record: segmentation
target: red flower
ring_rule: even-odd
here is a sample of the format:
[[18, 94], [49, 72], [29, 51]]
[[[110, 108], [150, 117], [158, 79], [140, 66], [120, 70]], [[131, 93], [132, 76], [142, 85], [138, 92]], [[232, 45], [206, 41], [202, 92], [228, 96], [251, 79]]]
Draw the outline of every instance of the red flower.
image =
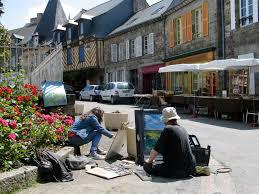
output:
[[10, 140], [15, 140], [16, 139], [16, 135], [14, 133], [10, 133], [8, 137], [9, 137]]
[[9, 124], [9, 126], [13, 129], [17, 128], [17, 125], [16, 121], [10, 121]]
[[30, 101], [30, 96], [25, 96], [24, 98], [26, 102]]
[[5, 112], [5, 108], [0, 108], [0, 112]]
[[9, 94], [11, 94], [13, 92], [11, 88], [6, 88], [6, 92]]
[[22, 96], [18, 96], [17, 99], [19, 101], [23, 101], [24, 97]]

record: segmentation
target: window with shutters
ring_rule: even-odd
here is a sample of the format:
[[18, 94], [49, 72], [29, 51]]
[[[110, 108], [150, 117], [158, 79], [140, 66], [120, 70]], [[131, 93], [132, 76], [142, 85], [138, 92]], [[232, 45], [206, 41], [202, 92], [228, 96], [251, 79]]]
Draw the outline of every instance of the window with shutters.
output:
[[180, 16], [179, 18], [175, 19], [175, 26], [176, 24], [175, 29], [176, 43], [177, 45], [182, 43], [182, 21]]
[[117, 72], [117, 80], [115, 81], [119, 82], [123, 81], [123, 74], [124, 72], [125, 71], [121, 70]]
[[119, 61], [125, 60], [124, 59], [124, 43], [119, 43]]
[[71, 27], [69, 27], [67, 33], [68, 33], [67, 36], [68, 40], [71, 40], [72, 36], [72, 31]]
[[197, 38], [202, 37], [202, 8], [200, 8], [202, 7], [198, 8], [192, 11], [192, 39], [196, 39]]
[[68, 48], [67, 51], [67, 64], [70, 65], [72, 64], [72, 53], [71, 48]]
[[79, 49], [79, 62], [84, 62], [85, 61], [84, 52], [84, 46], [80, 46]]
[[133, 58], [135, 57], [135, 40], [130, 40], [130, 57]]
[[240, 22], [241, 26], [243, 26], [253, 23], [253, 0], [240, 0]]
[[113, 62], [117, 62], [117, 44], [111, 44], [111, 61]]
[[111, 72], [109, 73], [108, 74], [108, 82], [112, 82], [113, 80], [113, 73]]
[[149, 39], [148, 35], [146, 36], [144, 36], [143, 41], [143, 51], [144, 55], [148, 54], [148, 37]]

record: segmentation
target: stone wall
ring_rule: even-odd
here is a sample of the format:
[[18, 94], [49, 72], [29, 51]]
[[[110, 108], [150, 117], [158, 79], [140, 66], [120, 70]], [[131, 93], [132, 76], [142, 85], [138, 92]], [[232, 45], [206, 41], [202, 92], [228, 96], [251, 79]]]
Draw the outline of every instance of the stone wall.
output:
[[239, 6], [240, 5], [236, 4], [236, 19], [237, 23], [236, 25], [236, 29], [232, 30], [231, 29], [231, 17], [230, 4], [230, 0], [225, 0], [224, 2], [225, 26], [225, 43], [226, 41], [225, 48], [226, 58], [236, 58], [239, 56], [237, 55], [242, 55], [246, 54], [253, 53], [255, 58], [259, 58], [259, 22], [255, 23], [242, 27], [240, 27], [239, 22], [239, 15], [237, 15], [239, 12]]
[[[122, 33], [120, 32], [110, 37], [104, 41], [104, 54], [105, 72], [114, 72], [122, 69], [126, 69], [126, 80], [129, 80], [129, 71], [134, 69], [138, 69], [138, 75], [139, 77], [138, 82], [138, 86], [136, 86], [141, 93], [142, 89], [142, 80], [141, 67], [147, 66], [149, 65], [161, 63], [164, 58], [164, 25], [163, 20], [160, 19], [152, 22], [147, 22], [144, 24], [135, 27], [127, 31]], [[144, 55], [144, 54], [140, 57], [134, 57], [127, 60], [125, 59], [121, 61], [115, 62], [111, 62], [111, 44], [118, 44], [126, 40], [130, 40], [134, 39], [139, 36], [144, 36], [150, 33], [154, 33], [154, 54], [148, 54]]]

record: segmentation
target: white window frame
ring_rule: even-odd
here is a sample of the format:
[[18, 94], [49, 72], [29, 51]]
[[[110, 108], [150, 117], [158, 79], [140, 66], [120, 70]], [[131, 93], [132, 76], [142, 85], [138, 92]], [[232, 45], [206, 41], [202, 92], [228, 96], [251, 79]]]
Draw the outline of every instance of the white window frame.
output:
[[84, 33], [84, 23], [82, 21], [80, 24], [80, 35], [83, 35]]
[[194, 15], [194, 18], [192, 20], [192, 24], [194, 28], [193, 29], [193, 34], [192, 32], [193, 39], [195, 39], [201, 37], [202, 37], [202, 30], [203, 32], [202, 25], [203, 21], [202, 20], [202, 7], [198, 7], [200, 8], [197, 8], [193, 10], [194, 14], [193, 16], [192, 14], [192, 18]]
[[120, 43], [119, 44], [119, 61], [125, 60], [124, 59], [124, 43], [122, 42]]
[[176, 25], [176, 29], [175, 27], [176, 31], [176, 45], [177, 45], [181, 44], [183, 39], [182, 34], [182, 21], [181, 17], [179, 17], [175, 19], [176, 23], [175, 21]]
[[146, 55], [148, 54], [148, 44], [149, 40], [148, 42], [149, 36], [147, 35], [143, 37], [143, 54]]
[[245, 26], [253, 23], [254, 12], [253, 8], [253, 4], [254, 4], [253, 0], [241, 0], [239, 1], [240, 9], [240, 26]]
[[67, 35], [69, 41], [70, 40], [72, 39], [72, 30], [70, 26], [68, 29], [68, 37]]

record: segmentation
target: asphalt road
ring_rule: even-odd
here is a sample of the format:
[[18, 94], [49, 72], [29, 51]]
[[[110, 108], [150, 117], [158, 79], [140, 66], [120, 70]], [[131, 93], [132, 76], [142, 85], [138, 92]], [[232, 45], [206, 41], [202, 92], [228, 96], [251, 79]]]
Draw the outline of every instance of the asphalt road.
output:
[[[259, 128], [252, 128], [240, 122], [235, 122], [203, 117], [193, 118], [189, 115], [182, 114], [179, 123], [189, 131], [187, 132], [197, 135], [200, 141], [203, 146], [211, 145], [212, 149], [212, 156], [218, 161], [224, 165], [232, 168], [232, 172], [231, 174], [235, 187], [237, 193], [250, 193], [252, 194], [259, 193], [259, 132]], [[104, 111], [110, 112], [118, 110], [121, 112], [128, 112], [130, 124], [134, 126], [134, 110], [139, 109], [137, 106], [120, 104], [114, 105], [101, 103], [81, 102], [76, 103], [84, 103], [86, 111], [91, 108], [97, 106], [103, 107]]]
[[[73, 171], [75, 181], [66, 183], [57, 183], [37, 184], [30, 188], [17, 192], [21, 194], [40, 193], [44, 194], [51, 193], [49, 194], [89, 193], [94, 193], [98, 194], [103, 193], [151, 193], [156, 194], [160, 193], [177, 194], [241, 194], [259, 194], [259, 186], [258, 182], [259, 172], [259, 130], [254, 128], [250, 128], [242, 123], [211, 119], [203, 117], [193, 118], [188, 115], [180, 114], [181, 118], [179, 124], [186, 128], [189, 133], [197, 135], [202, 146], [211, 145], [212, 151], [212, 156], [210, 162], [210, 167], [213, 171], [219, 167], [226, 166], [232, 168], [232, 172], [224, 174], [212, 175], [208, 177], [197, 177], [185, 180], [165, 179], [155, 177], [150, 181], [141, 181], [135, 174], [110, 180], [107, 180], [87, 174], [83, 170], [77, 171]], [[140, 108], [132, 105], [122, 105], [124, 104], [113, 105], [93, 102], [77, 101], [76, 103], [85, 105], [84, 113], [88, 111], [92, 108], [98, 106], [104, 109], [105, 112], [112, 112], [117, 110], [128, 113], [130, 125], [134, 127], [134, 110]], [[105, 137], [101, 141], [101, 146], [107, 149], [111, 143], [112, 140]], [[181, 109], [177, 109], [179, 113]]]

